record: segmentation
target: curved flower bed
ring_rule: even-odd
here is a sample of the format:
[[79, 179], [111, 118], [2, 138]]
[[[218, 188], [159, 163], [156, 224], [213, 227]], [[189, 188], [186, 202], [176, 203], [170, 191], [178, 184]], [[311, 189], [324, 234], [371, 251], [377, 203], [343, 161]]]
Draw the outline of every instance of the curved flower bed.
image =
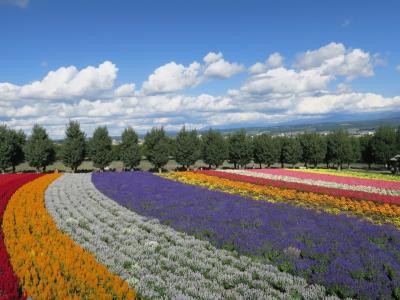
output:
[[257, 263], [246, 257], [237, 257], [226, 251], [217, 249], [205, 241], [201, 241], [174, 230], [152, 219], [140, 216], [106, 197], [94, 187], [89, 174], [71, 174], [64, 176], [50, 186], [46, 192], [46, 207], [59, 227], [87, 250], [95, 254], [100, 261], [108, 266], [109, 270], [118, 274], [136, 287], [141, 296], [153, 299], [186, 299], [190, 298], [201, 299], [294, 299], [298, 298], [309, 299], [324, 299], [324, 288], [319, 286], [309, 286], [304, 279], [278, 271], [274, 266]]
[[374, 193], [383, 195], [396, 196], [400, 196], [400, 190], [396, 189], [388, 189], [380, 187], [369, 186], [365, 185], [356, 185], [352, 180], [348, 180], [348, 183], [340, 183], [330, 180], [325, 181], [324, 178], [308, 178], [302, 174], [299, 176], [295, 176], [287, 174], [285, 175], [280, 175], [277, 169], [271, 169], [272, 172], [270, 174], [269, 170], [254, 169], [252, 170], [224, 170], [224, 172], [268, 179], [280, 181], [299, 183], [303, 184], [336, 189], [342, 189], [352, 191], [358, 191], [370, 193]]
[[92, 179], [95, 185], [99, 190], [119, 203], [142, 215], [154, 217], [177, 230], [208, 240], [219, 247], [235, 250], [242, 254], [264, 257], [284, 271], [304, 277], [310, 282], [324, 285], [330, 292], [342, 297], [353, 297], [369, 299], [400, 297], [400, 232], [395, 227], [387, 225], [374, 225], [365, 221], [340, 215], [331, 215], [281, 203], [272, 203], [257, 201], [244, 197], [209, 190], [168, 180], [145, 172], [111, 173], [93, 174]]
[[257, 177], [226, 172], [221, 170], [216, 171], [212, 170], [205, 170], [203, 171], [195, 171], [202, 173], [223, 178], [256, 184], [265, 185], [269, 185], [275, 187], [293, 189], [297, 190], [343, 197], [375, 201], [386, 203], [395, 204], [400, 204], [400, 196], [380, 195], [382, 194], [364, 192], [360, 191], [353, 191], [335, 188], [322, 187], [299, 183], [293, 182], [288, 182], [279, 180], [275, 180]]
[[378, 224], [390, 223], [400, 228], [400, 206], [396, 205], [365, 200], [354, 200], [349, 198], [329, 196], [329, 195], [298, 191], [293, 189], [287, 189], [236, 181], [195, 172], [176, 172], [163, 174], [160, 176], [170, 179], [179, 181], [188, 184], [203, 186], [209, 189], [217, 190], [233, 194], [238, 194], [250, 197], [256, 200], [260, 200], [272, 202], [282, 202], [322, 211], [333, 214], [344, 213], [362, 217]]
[[9, 174], [5, 175], [0, 175], [0, 299], [11, 299], [26, 298], [21, 296], [19, 290], [19, 282], [18, 278], [14, 272], [10, 263], [8, 254], [5, 246], [3, 233], [1, 225], [3, 220], [3, 214], [10, 198], [17, 189], [26, 183], [37, 178], [42, 175], [36, 174]]
[[358, 186], [371, 187], [379, 189], [400, 190], [400, 182], [371, 179], [363, 178], [352, 177], [338, 176], [330, 174], [326, 174], [309, 172], [305, 172], [301, 170], [275, 169], [247, 169], [246, 171], [257, 173], [273, 175], [293, 177], [307, 180], [313, 180], [331, 182], [348, 185]]
[[392, 181], [396, 182], [400, 182], [400, 176], [396, 175], [387, 174], [371, 173], [355, 171], [346, 170], [324, 169], [303, 169], [299, 170], [295, 169], [289, 169], [292, 171], [298, 171], [310, 173], [325, 174], [329, 174], [337, 176], [346, 177], [352, 177], [369, 179], [376, 180]]
[[21, 187], [11, 198], [4, 215], [3, 226], [6, 245], [14, 271], [19, 277], [21, 286], [24, 292], [35, 299], [70, 299], [74, 298], [95, 299], [135, 299], [135, 290], [129, 290], [128, 284], [117, 276], [110, 273], [105, 266], [99, 264], [93, 256], [75, 243], [66, 235], [59, 231], [51, 217], [47, 212], [44, 205], [44, 192], [49, 184], [58, 178], [60, 174], [51, 174], [39, 178]]

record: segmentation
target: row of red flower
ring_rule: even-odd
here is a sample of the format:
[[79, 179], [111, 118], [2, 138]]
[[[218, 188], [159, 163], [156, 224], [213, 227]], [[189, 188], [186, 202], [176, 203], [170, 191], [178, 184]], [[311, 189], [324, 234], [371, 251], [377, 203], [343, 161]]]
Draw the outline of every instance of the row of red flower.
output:
[[24, 184], [41, 176], [40, 174], [12, 174], [10, 175], [0, 175], [0, 299], [12, 299], [25, 298], [19, 291], [19, 282], [18, 278], [13, 271], [4, 242], [4, 237], [1, 224], [3, 220], [3, 215], [9, 200], [15, 191]]
[[375, 201], [380, 202], [394, 204], [400, 204], [400, 197], [398, 196], [385, 195], [360, 191], [348, 190], [310, 185], [299, 183], [268, 179], [229, 173], [221, 171], [206, 170], [204, 171], [196, 171], [198, 172], [227, 179], [263, 185], [268, 185], [280, 188], [296, 189], [297, 190], [318, 193], [326, 194], [335, 196], [352, 198]]

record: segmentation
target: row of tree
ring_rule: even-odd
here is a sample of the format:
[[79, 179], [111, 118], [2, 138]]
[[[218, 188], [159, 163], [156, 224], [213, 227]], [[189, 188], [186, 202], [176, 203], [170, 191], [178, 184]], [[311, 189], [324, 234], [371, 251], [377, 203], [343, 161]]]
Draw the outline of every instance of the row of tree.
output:
[[[143, 145], [139, 146], [139, 139], [137, 133], [131, 128], [125, 129], [121, 137], [121, 142], [116, 148], [112, 144], [112, 140], [106, 127], [98, 127], [94, 132], [92, 138], [88, 139], [78, 122], [72, 121], [66, 126], [65, 137], [60, 149], [59, 155], [64, 164], [75, 172], [85, 159], [89, 159], [93, 161], [94, 166], [103, 170], [114, 160], [122, 160], [125, 169], [131, 170], [139, 166], [142, 156], [145, 156], [155, 169], [161, 170], [167, 163], [171, 157], [184, 168], [190, 168], [200, 159], [210, 167], [220, 167], [226, 159], [236, 168], [245, 166], [252, 161], [260, 166], [264, 165], [268, 167], [277, 162], [281, 163], [282, 167], [286, 164], [294, 165], [300, 162], [307, 166], [316, 166], [321, 163], [326, 163], [327, 167], [333, 167], [342, 168], [344, 164], [350, 165], [355, 162], [363, 162], [369, 165], [376, 163], [388, 165], [393, 156], [400, 153], [400, 130], [385, 126], [378, 128], [374, 135], [359, 137], [351, 136], [347, 131], [339, 129], [328, 135], [324, 136], [314, 132], [291, 136], [274, 137], [268, 134], [250, 136], [243, 130], [237, 131], [226, 137], [218, 131], [211, 129], [199, 136], [196, 130], [189, 131], [184, 126], [174, 139], [167, 136], [163, 128], [154, 128], [145, 135]], [[54, 162], [56, 158], [56, 148], [44, 128], [38, 125], [33, 126], [32, 134], [27, 138], [23, 132], [14, 130], [2, 125], [0, 129], [0, 169], [4, 172], [11, 167], [14, 173], [17, 165], [25, 161], [38, 170], [46, 170], [46, 167]]]

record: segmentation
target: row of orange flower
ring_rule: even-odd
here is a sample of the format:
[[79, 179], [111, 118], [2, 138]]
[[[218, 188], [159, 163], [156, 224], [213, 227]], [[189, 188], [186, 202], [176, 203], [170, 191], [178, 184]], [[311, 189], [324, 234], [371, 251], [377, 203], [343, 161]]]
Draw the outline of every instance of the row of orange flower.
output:
[[48, 185], [58, 178], [59, 174], [51, 174], [39, 178], [23, 186], [13, 195], [8, 204], [3, 221], [4, 238], [14, 272], [19, 276], [21, 286], [24, 292], [35, 299], [71, 299], [76, 298], [83, 299], [135, 299], [135, 291], [129, 288], [127, 283], [117, 276], [109, 272], [106, 267], [98, 263], [93, 255], [86, 251], [65, 234], [58, 230], [56, 225], [46, 210], [44, 200], [44, 193]]
[[391, 223], [400, 228], [400, 206], [386, 203], [381, 203], [365, 200], [356, 200], [348, 198], [328, 195], [274, 187], [230, 180], [200, 173], [188, 172], [178, 172], [162, 175], [165, 177], [188, 184], [203, 186], [214, 190], [218, 190], [233, 194], [238, 194], [250, 197], [254, 199], [272, 202], [284, 202], [304, 207], [323, 211], [334, 214], [343, 213], [364, 217], [375, 223], [381, 224], [386, 223]]

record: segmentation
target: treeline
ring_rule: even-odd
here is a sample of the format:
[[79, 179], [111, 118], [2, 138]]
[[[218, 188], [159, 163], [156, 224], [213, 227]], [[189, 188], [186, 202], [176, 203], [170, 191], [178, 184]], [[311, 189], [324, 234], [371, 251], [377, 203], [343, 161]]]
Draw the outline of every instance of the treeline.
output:
[[56, 145], [52, 142], [44, 128], [38, 125], [34, 126], [31, 134], [28, 138], [23, 132], [11, 129], [4, 125], [0, 126], [0, 169], [3, 173], [10, 169], [14, 172], [17, 165], [25, 161], [38, 171], [45, 171], [47, 166], [53, 163], [56, 159], [61, 161], [75, 172], [85, 159], [92, 160], [95, 167], [103, 170], [114, 160], [122, 160], [125, 170], [131, 170], [138, 167], [144, 155], [156, 170], [161, 170], [168, 162], [172, 158], [186, 170], [201, 160], [210, 167], [219, 168], [226, 160], [236, 168], [244, 167], [253, 161], [260, 167], [264, 166], [269, 167], [275, 163], [280, 163], [283, 168], [285, 164], [292, 166], [298, 163], [302, 163], [307, 167], [314, 167], [323, 162], [328, 167], [342, 168], [356, 162], [366, 163], [370, 167], [372, 163], [383, 164], [389, 166], [391, 158], [400, 152], [400, 127], [396, 129], [385, 126], [378, 128], [375, 134], [359, 137], [351, 136], [347, 131], [339, 129], [328, 135], [321, 135], [314, 132], [291, 136], [272, 136], [268, 134], [263, 134], [252, 136], [247, 135], [245, 129], [235, 132], [228, 136], [223, 136], [219, 131], [211, 129], [199, 135], [196, 130], [187, 130], [184, 126], [175, 138], [168, 137], [163, 128], [154, 128], [145, 135], [143, 145], [139, 145], [139, 139], [137, 133], [131, 128], [125, 129], [121, 137], [121, 142], [118, 146], [112, 145], [112, 140], [106, 127], [99, 127], [95, 129], [92, 138], [88, 139], [78, 122], [72, 121], [66, 126], [65, 137], [62, 145]]

